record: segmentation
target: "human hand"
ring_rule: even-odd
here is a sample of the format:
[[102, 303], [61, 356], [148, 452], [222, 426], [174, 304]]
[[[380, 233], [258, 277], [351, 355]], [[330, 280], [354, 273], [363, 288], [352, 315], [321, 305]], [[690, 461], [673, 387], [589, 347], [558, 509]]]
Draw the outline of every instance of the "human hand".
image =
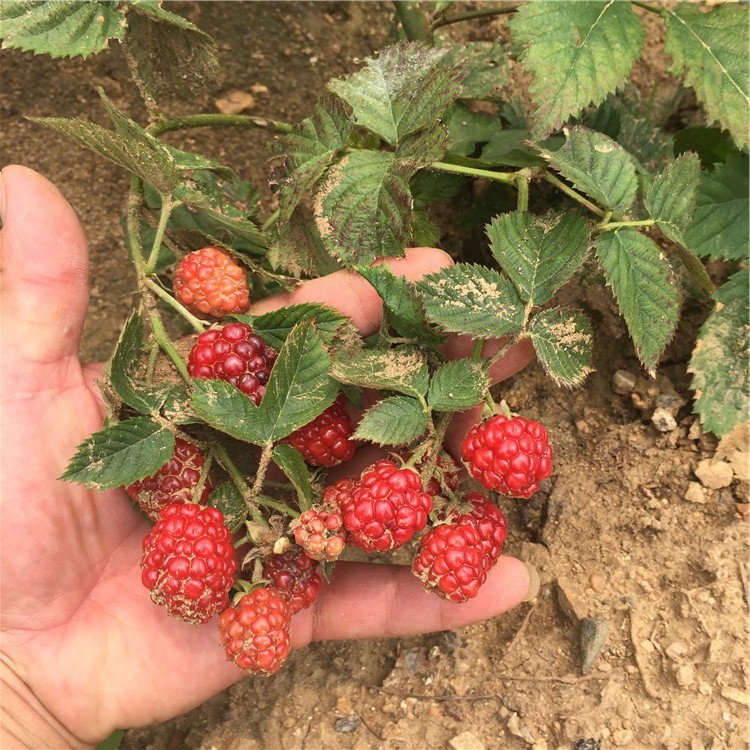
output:
[[[219, 648], [217, 628], [194, 626], [169, 617], [151, 602], [140, 581], [141, 542], [149, 527], [122, 490], [98, 492], [58, 480], [79, 443], [102, 427], [104, 409], [96, 383], [103, 365], [80, 365], [77, 352], [88, 301], [88, 253], [83, 229], [69, 204], [49, 181], [23, 166], [5, 167], [0, 178], [2, 297], [0, 385], [3, 489], [0, 534], [2, 549], [0, 621], [3, 693], [0, 739], [3, 747], [56, 747], [94, 744], [118, 727], [134, 727], [162, 721], [191, 709], [244, 675]], [[316, 640], [398, 636], [460, 627], [504, 612], [535, 592], [530, 571], [521, 561], [503, 556], [476, 598], [460, 606], [426, 594], [407, 566], [339, 563], [314, 605], [295, 616], [291, 629], [294, 649]], [[342, 272], [304, 284], [292, 293], [258, 303], [251, 313], [288, 303], [313, 300], [338, 307], [366, 334], [378, 329], [381, 301], [367, 282], [356, 274]], [[413, 279], [451, 262], [441, 251], [420, 248], [389, 264], [394, 271]], [[499, 380], [521, 369], [531, 358], [529, 347], [517, 346], [498, 362], [492, 376]], [[454, 450], [473, 415], [463, 415], [451, 432]], [[449, 345], [458, 352], [468, 344], [457, 339]]]

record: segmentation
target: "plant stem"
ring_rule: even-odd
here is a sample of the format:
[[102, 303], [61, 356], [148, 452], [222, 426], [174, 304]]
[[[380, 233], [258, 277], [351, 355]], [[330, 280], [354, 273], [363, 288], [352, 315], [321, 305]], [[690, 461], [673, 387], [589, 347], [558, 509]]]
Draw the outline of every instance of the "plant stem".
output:
[[261, 228], [261, 232], [265, 232], [269, 230], [277, 221], [281, 210], [277, 209], [270, 214], [270, 215], [262, 225]]
[[293, 518], [298, 518], [301, 514], [300, 512], [290, 507], [263, 494], [261, 494], [256, 497], [258, 504], [264, 507], [278, 511]]
[[153, 313], [150, 317], [150, 321], [154, 336], [156, 340], [162, 349], [169, 357], [187, 384], [191, 384], [191, 379], [185, 364], [169, 338], [157, 314]]
[[149, 354], [148, 365], [147, 363], [146, 382], [150, 385], [153, 381], [153, 376], [159, 352], [159, 346], [157, 342], [154, 342], [151, 347]]
[[628, 227], [652, 226], [656, 224], [655, 219], [648, 219], [646, 220], [626, 221], [603, 223], [598, 226], [599, 231], [611, 231], [619, 228]]
[[654, 14], [663, 15], [663, 11], [661, 9], [657, 8], [639, 0], [633, 0], [632, 4]]
[[451, 17], [443, 17], [433, 21], [429, 29], [433, 31], [436, 29], [451, 24], [485, 17], [489, 17], [512, 13], [520, 6], [516, 3], [511, 3], [501, 7], [488, 8], [464, 12]]
[[471, 167], [443, 162], [432, 162], [428, 168], [433, 170], [456, 174], [488, 179], [512, 185], [517, 185], [517, 173], [513, 172], [499, 172]]
[[171, 196], [161, 196], [162, 201], [159, 222], [156, 231], [150, 254], [143, 272], [147, 275], [152, 275], [158, 260], [158, 255], [170, 216], [175, 205], [172, 200]]
[[605, 211], [594, 204], [582, 195], [573, 189], [549, 172], [546, 171], [542, 173], [545, 180], [588, 209], [593, 213], [601, 217], [605, 217]]
[[263, 485], [268, 468], [270, 464], [273, 449], [274, 445], [271, 441], [263, 446], [256, 473], [255, 479], [252, 487], [250, 491], [253, 498], [257, 498], [261, 494]]
[[193, 327], [196, 332], [200, 333], [204, 331], [206, 324], [202, 321], [193, 315], [182, 305], [152, 279], [147, 277], [143, 283], [165, 302], [176, 311]]
[[137, 176], [133, 175], [131, 180], [127, 203], [127, 217], [126, 221], [127, 231], [127, 243], [129, 247], [138, 276], [141, 277], [145, 276], [145, 267], [139, 229], [139, 213], [143, 198], [143, 183]]
[[395, 0], [394, 4], [396, 13], [407, 37], [411, 41], [423, 41], [432, 43], [432, 34], [426, 16], [419, 8], [417, 3], [406, 0]]
[[472, 352], [471, 359], [476, 362], [481, 361], [483, 348], [484, 349], [485, 339], [481, 337], [475, 341]]
[[235, 126], [251, 128], [259, 128], [273, 130], [279, 133], [286, 134], [293, 132], [293, 126], [287, 123], [266, 118], [253, 116], [206, 113], [163, 119], [148, 128], [148, 132], [155, 137], [167, 132], [198, 127], [225, 126]]
[[240, 473], [228, 454], [225, 447], [219, 443], [215, 443], [212, 448], [218, 459], [242, 495], [253, 521], [264, 526], [269, 526], [256, 506], [251, 500], [252, 490]]
[[520, 212], [524, 212], [528, 211], [529, 197], [529, 179], [527, 175], [520, 172], [517, 175], [516, 184], [518, 192], [517, 203], [517, 210]]

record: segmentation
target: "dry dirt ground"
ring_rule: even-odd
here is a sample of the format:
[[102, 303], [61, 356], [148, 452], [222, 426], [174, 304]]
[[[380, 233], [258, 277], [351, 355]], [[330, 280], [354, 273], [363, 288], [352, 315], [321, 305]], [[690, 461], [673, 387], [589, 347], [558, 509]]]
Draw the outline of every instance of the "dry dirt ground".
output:
[[[589, 290], [583, 298], [597, 330], [595, 373], [578, 392], [559, 389], [534, 365], [506, 384], [502, 394], [512, 408], [549, 425], [557, 465], [551, 480], [528, 505], [500, 500], [511, 528], [506, 551], [533, 562], [541, 572], [543, 586], [537, 599], [498, 619], [457, 631], [403, 639], [319, 644], [292, 655], [284, 669], [271, 679], [246, 679], [190, 713], [161, 725], [128, 731], [121, 747], [131, 750], [376, 750], [448, 750], [646, 748], [692, 750], [748, 747], [748, 631], [747, 526], [734, 504], [747, 501], [747, 431], [721, 443], [702, 433], [690, 410], [686, 364], [695, 330], [708, 309], [693, 303], [655, 381], [645, 380], [622, 327], [611, 315], [609, 297]], [[122, 170], [23, 118], [26, 114], [83, 117], [103, 122], [94, 87], [102, 85], [115, 104], [137, 117], [143, 115], [117, 49], [92, 59], [55, 61], [10, 51], [0, 53], [4, 91], [0, 104], [0, 152], [3, 163], [21, 162], [42, 172], [60, 187], [77, 210], [90, 237], [92, 254], [92, 302], [82, 347], [85, 360], [108, 356], [129, 309], [132, 284], [118, 222], [129, 179]], [[256, 96], [255, 114], [293, 122], [307, 115], [326, 80], [351, 70], [382, 44], [389, 27], [389, 7], [377, 3], [172, 3], [221, 42], [222, 80], [200, 100], [173, 103], [173, 111], [213, 111], [213, 100], [233, 88], [248, 91], [257, 83], [269, 90]], [[174, 142], [220, 158], [264, 185], [267, 132], [230, 130], [181, 134]], [[677, 428], [661, 432], [650, 417], [658, 404], [675, 417]], [[595, 659], [583, 675], [583, 659]], [[271, 194], [263, 192], [265, 212]]]

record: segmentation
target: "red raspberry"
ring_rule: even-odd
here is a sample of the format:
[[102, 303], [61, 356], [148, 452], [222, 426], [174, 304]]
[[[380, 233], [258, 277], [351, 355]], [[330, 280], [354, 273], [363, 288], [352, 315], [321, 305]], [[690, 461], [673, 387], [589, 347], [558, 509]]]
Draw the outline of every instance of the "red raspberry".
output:
[[160, 518], [143, 541], [143, 550], [141, 562], [142, 582], [151, 592], [151, 599], [157, 604], [166, 606], [169, 614], [195, 624], [206, 622], [218, 611], [226, 606], [237, 568], [231, 534], [224, 522], [224, 516], [218, 509], [189, 503], [170, 504], [161, 511]]
[[299, 518], [292, 523], [290, 527], [293, 531], [296, 543], [305, 550], [308, 556], [315, 560], [331, 562], [337, 560], [344, 548], [346, 541], [346, 530], [343, 524], [343, 516], [337, 506], [327, 506], [316, 504], [301, 514]]
[[474, 525], [469, 523], [451, 524], [446, 523], [434, 527], [422, 537], [418, 553], [412, 565], [413, 572], [422, 582], [425, 588], [452, 602], [463, 602], [477, 595], [480, 587], [485, 581], [490, 566], [482, 551], [482, 543], [478, 532]]
[[548, 477], [552, 470], [552, 451], [548, 443], [548, 432], [540, 423], [520, 417], [508, 417], [502, 414], [497, 414], [471, 428], [462, 445], [462, 456], [474, 478], [481, 482], [484, 487], [512, 497], [528, 498], [538, 490], [540, 481]]
[[322, 579], [320, 573], [320, 565], [299, 548], [294, 548], [286, 552], [269, 555], [263, 558], [262, 569], [263, 578], [267, 579], [280, 596], [289, 603], [293, 615], [310, 606], [318, 596], [322, 585]]
[[222, 379], [235, 385], [251, 399], [256, 406], [260, 403], [274, 363], [278, 353], [266, 344], [247, 324], [236, 322], [220, 328], [214, 328], [200, 334], [189, 354], [188, 371], [191, 376], [200, 379]]
[[479, 536], [481, 552], [491, 568], [500, 556], [507, 534], [507, 522], [503, 514], [498, 507], [479, 492], [472, 492], [465, 497], [465, 501], [471, 504], [473, 510], [460, 514], [450, 520], [455, 525], [470, 524], [475, 528]]
[[188, 254], [181, 260], [176, 269], [173, 281], [175, 296], [184, 306], [196, 313], [221, 318], [226, 315], [246, 312], [249, 302], [249, 290], [245, 271], [233, 259], [229, 253], [217, 247], [205, 247]]
[[411, 468], [399, 468], [393, 461], [383, 459], [366, 469], [355, 483], [348, 500], [342, 508], [345, 527], [349, 531], [353, 544], [369, 552], [390, 550], [401, 546], [412, 538], [415, 533], [423, 529], [433, 506], [432, 498], [423, 488], [420, 475]]
[[338, 508], [343, 511], [345, 507], [351, 500], [352, 492], [355, 486], [355, 481], [349, 478], [345, 478], [337, 481], [333, 484], [326, 487], [323, 493], [322, 499], [322, 503], [325, 507]]
[[[180, 437], [176, 437], [174, 453], [168, 462], [161, 467], [155, 474], [133, 483], [124, 489], [127, 493], [154, 522], [158, 520], [161, 509], [170, 504], [190, 502], [194, 500], [194, 496], [204, 464], [204, 457], [196, 446]], [[201, 495], [196, 502], [205, 503], [212, 489], [211, 477], [206, 477]]]
[[236, 604], [225, 609], [219, 617], [219, 631], [220, 639], [228, 659], [235, 662], [238, 667], [256, 675], [270, 675], [276, 673], [290, 653], [290, 631], [292, 612], [288, 603], [271, 587], [256, 589], [242, 596]]
[[353, 428], [350, 418], [345, 410], [341, 398], [336, 401], [308, 424], [298, 429], [280, 442], [289, 444], [301, 453], [306, 463], [312, 466], [332, 467], [350, 459], [354, 453], [356, 445], [350, 438]]

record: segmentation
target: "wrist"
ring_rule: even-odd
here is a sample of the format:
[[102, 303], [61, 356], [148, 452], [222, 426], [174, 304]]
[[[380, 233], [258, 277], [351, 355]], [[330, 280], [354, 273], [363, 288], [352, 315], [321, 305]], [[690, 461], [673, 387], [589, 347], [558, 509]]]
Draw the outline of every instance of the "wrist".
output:
[[44, 706], [29, 687], [16, 673], [4, 655], [0, 655], [0, 746], [1, 750], [48, 749], [60, 750], [67, 749], [83, 750], [92, 746], [82, 742], [66, 729]]

